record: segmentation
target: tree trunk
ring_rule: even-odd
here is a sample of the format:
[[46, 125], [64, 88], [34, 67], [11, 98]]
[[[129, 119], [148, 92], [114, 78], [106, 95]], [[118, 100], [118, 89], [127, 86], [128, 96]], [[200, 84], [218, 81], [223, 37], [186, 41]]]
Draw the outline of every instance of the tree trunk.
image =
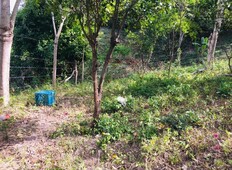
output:
[[77, 85], [78, 75], [77, 62], [75, 59], [75, 85]]
[[[230, 72], [231, 74], [232, 72], [232, 67], [231, 63], [232, 55], [232, 50], [231, 52], [227, 52], [227, 50], [225, 47], [224, 50], [228, 60], [228, 64]], [[229, 50], [231, 50], [230, 48]]]
[[3, 105], [6, 106], [7, 106], [10, 100], [9, 86], [10, 78], [10, 56], [12, 44], [13, 38], [13, 33], [9, 33], [12, 31], [8, 31], [2, 34], [2, 31], [0, 34], [1, 34], [0, 43], [0, 55], [2, 56], [0, 59], [0, 64], [1, 62], [0, 69], [0, 96], [3, 97]]
[[116, 45], [116, 43], [112, 42], [108, 51], [106, 57], [103, 67], [102, 71], [101, 72], [101, 76], [98, 84], [98, 78], [97, 67], [98, 69], [97, 62], [97, 47], [95, 46], [92, 47], [92, 54], [93, 58], [92, 67], [92, 75], [94, 91], [94, 105], [95, 103], [94, 109], [94, 113], [93, 115], [94, 119], [98, 119], [101, 111], [101, 103], [103, 91], [103, 87], [105, 78], [107, 72], [107, 68], [111, 58], [112, 58], [112, 54], [114, 49]]
[[10, 14], [10, 1], [8, 0], [1, 0], [0, 3], [0, 16], [1, 14], [0, 21], [0, 97], [3, 101], [3, 105], [6, 106], [9, 104], [10, 98], [10, 94], [9, 90], [10, 84], [9, 86], [10, 80], [10, 60], [11, 50], [13, 39], [13, 33], [16, 15], [21, 0], [17, 0], [14, 6], [14, 8], [12, 14]]
[[225, 7], [224, 6], [224, 2], [226, 1], [222, 0], [218, 0], [217, 5], [217, 11], [214, 27], [213, 33], [210, 35], [208, 43], [208, 49], [207, 62], [207, 66], [208, 68], [212, 67], [212, 65], [214, 58], [216, 46], [217, 45], [218, 35], [220, 31], [222, 23], [224, 12]]
[[172, 33], [172, 42], [171, 53], [170, 60], [168, 68], [168, 77], [170, 77], [171, 70], [171, 66], [174, 59], [174, 55], [175, 43], [175, 32], [173, 28]]
[[180, 29], [179, 35], [178, 48], [182, 48], [181, 47], [184, 37], [184, 32], [181, 30]]
[[53, 27], [55, 36], [54, 42], [54, 46], [53, 61], [53, 69], [52, 84], [54, 88], [56, 87], [56, 83], [57, 67], [57, 61], [58, 47], [58, 43], [61, 32], [65, 21], [66, 17], [62, 16], [62, 19], [58, 29], [58, 32], [55, 24], [54, 14], [52, 13], [51, 12], [52, 18]]
[[147, 65], [147, 67], [150, 62], [153, 55], [154, 47], [152, 47], [149, 54], [148, 60], [146, 61]]
[[105, 61], [103, 67], [101, 74], [101, 75], [99, 83], [99, 90], [98, 88], [99, 94], [102, 94], [103, 90], [103, 86], [105, 78], [107, 71], [108, 66], [110, 61], [111, 60], [113, 51], [116, 45], [116, 42], [113, 42], [116, 40], [112, 40], [111, 43], [110, 47], [107, 53]]
[[84, 79], [84, 75], [85, 63], [84, 64], [85, 60], [84, 62], [85, 51], [83, 47], [82, 61], [82, 79], [81, 80], [83, 83]]
[[98, 82], [98, 75], [97, 71], [98, 67], [97, 60], [97, 45], [95, 44], [91, 46], [92, 50], [92, 76], [94, 92], [94, 111], [93, 118], [98, 120], [101, 109], [100, 104], [101, 106], [101, 95], [99, 95], [98, 90], [99, 89]]
[[58, 38], [59, 37], [55, 36], [54, 44], [53, 59], [53, 76], [52, 81], [53, 87], [56, 87], [56, 82], [57, 68], [57, 60], [58, 46]]

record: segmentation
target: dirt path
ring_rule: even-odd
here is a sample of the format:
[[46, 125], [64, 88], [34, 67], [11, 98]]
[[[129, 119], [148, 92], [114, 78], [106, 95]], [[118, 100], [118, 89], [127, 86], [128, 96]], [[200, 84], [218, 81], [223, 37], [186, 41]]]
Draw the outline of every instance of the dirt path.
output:
[[[4, 141], [2, 135], [0, 135], [0, 170], [31, 169], [48, 169], [55, 168], [59, 167], [67, 169], [72, 169], [73, 165], [69, 167], [65, 164], [73, 164], [73, 162], [78, 162], [78, 167], [81, 167], [81, 161], [83, 167], [89, 164], [89, 167], [94, 166], [98, 160], [93, 156], [86, 154], [90, 150], [94, 150], [96, 143], [95, 139], [90, 139], [82, 137], [70, 138], [63, 138], [53, 139], [49, 138], [49, 134], [52, 132], [63, 123], [67, 122], [73, 119], [75, 113], [78, 113], [78, 110], [62, 109], [56, 110], [53, 108], [43, 107], [38, 108], [33, 108], [26, 111], [26, 115], [20, 119], [16, 119], [16, 121], [12, 127], [8, 132], [9, 137], [8, 141]], [[84, 163], [80, 158], [79, 163], [77, 159], [80, 155], [86, 159]], [[86, 145], [86, 140], [88, 140], [89, 146]]]

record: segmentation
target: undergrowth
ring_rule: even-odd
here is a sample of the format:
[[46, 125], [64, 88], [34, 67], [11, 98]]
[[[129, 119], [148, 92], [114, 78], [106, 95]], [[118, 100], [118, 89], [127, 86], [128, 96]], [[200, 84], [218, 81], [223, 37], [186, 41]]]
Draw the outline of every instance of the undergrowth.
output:
[[[133, 162], [137, 162], [136, 168], [158, 169], [166, 166], [176, 168], [187, 167], [191, 169], [227, 169], [232, 168], [231, 160], [232, 146], [232, 110], [231, 106], [232, 88], [231, 77], [224, 76], [226, 65], [226, 61], [219, 61], [213, 70], [209, 70], [202, 73], [194, 73], [199, 67], [195, 66], [191, 67], [178, 67], [173, 70], [169, 79], [165, 70], [151, 72], [141, 75], [136, 74], [126, 78], [114, 80], [105, 84], [104, 91], [104, 97], [102, 103], [102, 113], [93, 130], [90, 125], [93, 118], [83, 116], [78, 119], [63, 124], [50, 134], [50, 137], [54, 139], [70, 136], [92, 136], [97, 139], [97, 146], [104, 152], [101, 156], [104, 164], [110, 161], [114, 166], [119, 164], [126, 169], [127, 165]], [[57, 91], [58, 99], [57, 108], [63, 97], [72, 98], [81, 97], [83, 105], [91, 109], [93, 104], [90, 102], [92, 93], [91, 83], [86, 82], [77, 86], [67, 84], [58, 86]], [[121, 105], [117, 100], [118, 95], [126, 98], [127, 102], [125, 106]], [[33, 95], [24, 96], [32, 105], [33, 105]], [[15, 97], [16, 100], [25, 94], [32, 93], [34, 89]], [[140, 152], [142, 159], [136, 157], [137, 152]]]

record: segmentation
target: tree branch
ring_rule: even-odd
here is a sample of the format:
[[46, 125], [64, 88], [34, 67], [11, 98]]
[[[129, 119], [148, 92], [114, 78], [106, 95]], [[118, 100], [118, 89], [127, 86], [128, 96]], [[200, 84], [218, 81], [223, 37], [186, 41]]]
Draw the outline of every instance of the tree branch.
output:
[[127, 17], [129, 12], [138, 1], [139, 0], [132, 0], [132, 1], [129, 6], [125, 11], [122, 21], [119, 26], [119, 29], [118, 29], [116, 37], [118, 38], [123, 27], [125, 23], [125, 21]]
[[76, 71], [77, 70], [73, 70], [72, 74], [67, 78], [63, 81], [66, 82], [70, 80], [73, 76]]
[[62, 20], [59, 27], [57, 34], [58, 38], [60, 36], [64, 23], [64, 22], [66, 19], [66, 17], [64, 16], [62, 16]]
[[18, 9], [18, 8], [20, 4], [21, 0], [16, 0], [13, 10], [13, 11], [10, 18], [11, 26], [13, 29], [15, 21]]
[[115, 38], [115, 35], [116, 25], [118, 20], [118, 16], [119, 8], [120, 0], [116, 0], [115, 8], [114, 12], [113, 21], [111, 33], [112, 37], [113, 35], [114, 37], [111, 38]]
[[56, 29], [56, 26], [54, 17], [54, 13], [52, 12], [51, 11], [52, 19], [53, 26], [55, 37], [57, 33]]
[[123, 17], [123, 19], [120, 25], [120, 27], [118, 31], [116, 37], [115, 34], [116, 26], [118, 19], [118, 14], [119, 10], [120, 0], [117, 0], [115, 6], [114, 16], [114, 20], [113, 25], [114, 23], [114, 28], [111, 29], [113, 29], [111, 33], [111, 41], [109, 49], [107, 53], [103, 67], [101, 74], [100, 80], [99, 83], [99, 88], [98, 90], [99, 94], [102, 94], [104, 80], [106, 75], [107, 69], [109, 63], [111, 58], [112, 58], [112, 54], [114, 49], [117, 44], [117, 39], [119, 36], [121, 32], [123, 26], [127, 17], [128, 13], [137, 2], [139, 0], [133, 0], [128, 8], [127, 8]]
[[84, 27], [84, 21], [83, 23], [80, 17], [79, 19], [80, 25], [83, 32], [88, 41], [91, 43], [91, 40]]
[[93, 35], [91, 26], [90, 22], [91, 24], [90, 16], [90, 12], [89, 14], [90, 10], [90, 2], [91, 1], [87, 0], [85, 4], [86, 8], [87, 16], [86, 15], [87, 19], [87, 24], [89, 35], [91, 38]]
[[99, 9], [100, 7], [100, 6], [99, 2], [100, 4], [99, 0], [94, 1], [96, 2], [96, 9], [95, 7], [96, 11], [95, 24], [94, 30], [95, 28], [94, 32], [95, 30], [95, 36], [96, 38], [100, 30], [102, 23], [102, 22]]

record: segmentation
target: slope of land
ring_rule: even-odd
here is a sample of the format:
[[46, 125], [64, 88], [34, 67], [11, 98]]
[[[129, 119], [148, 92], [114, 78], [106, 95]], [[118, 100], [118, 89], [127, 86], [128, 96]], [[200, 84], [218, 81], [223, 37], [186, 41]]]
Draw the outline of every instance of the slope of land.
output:
[[[11, 107], [1, 109], [1, 114], [10, 113], [13, 118], [9, 123], [1, 123], [0, 134], [0, 169], [63, 169], [67, 170], [76, 169], [232, 169], [232, 163], [232, 88], [232, 78], [224, 75], [228, 73], [227, 60], [217, 61], [213, 70], [195, 73], [201, 66], [182, 67], [174, 67], [170, 77], [167, 76], [167, 71], [163, 70], [150, 72], [143, 74], [135, 74], [125, 78], [106, 81], [101, 116], [93, 132], [91, 128], [93, 103], [92, 98], [92, 86], [90, 82], [85, 82], [76, 86], [69, 84], [60, 84], [56, 90], [56, 105], [52, 107], [36, 107], [34, 100], [34, 92], [41, 89], [50, 89], [49, 84], [36, 89], [32, 89], [13, 95]], [[119, 95], [127, 99], [127, 106], [120, 105], [116, 99]]]

